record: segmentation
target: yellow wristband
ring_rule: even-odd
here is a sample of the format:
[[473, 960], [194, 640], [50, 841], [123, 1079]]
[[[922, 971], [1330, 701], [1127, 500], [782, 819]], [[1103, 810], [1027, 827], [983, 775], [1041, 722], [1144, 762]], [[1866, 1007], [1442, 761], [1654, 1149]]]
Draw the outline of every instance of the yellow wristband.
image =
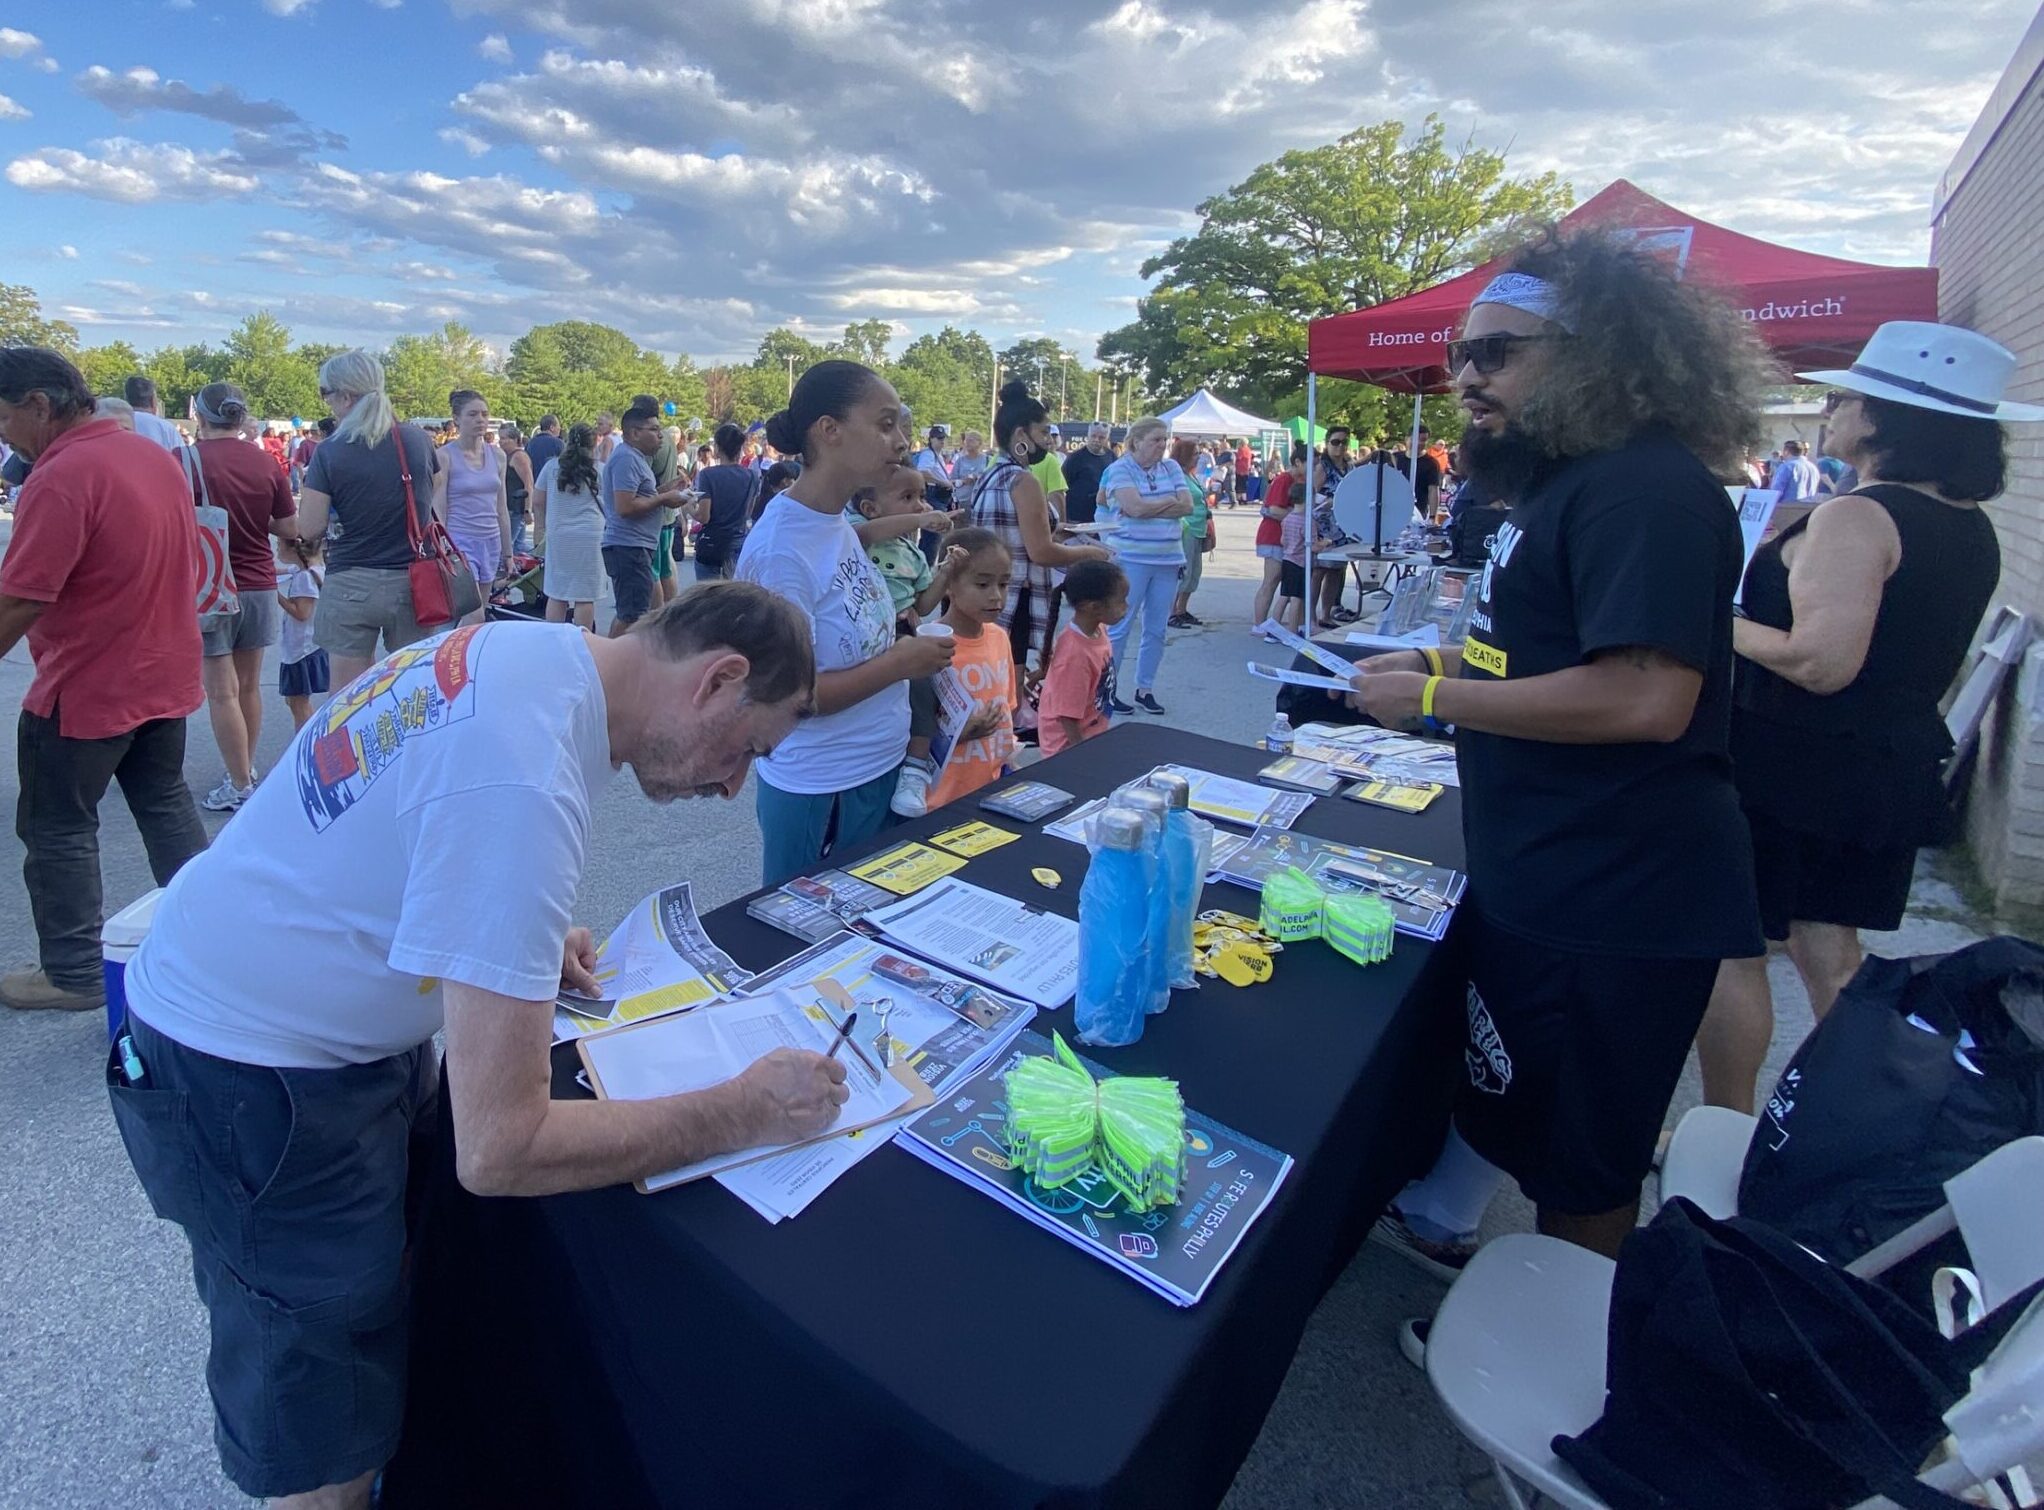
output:
[[1439, 650], [1432, 647], [1419, 647], [1419, 652], [1422, 656], [1425, 664], [1432, 675], [1438, 678], [1444, 674], [1444, 666], [1443, 659]]
[[1430, 721], [1434, 718], [1434, 702], [1436, 690], [1445, 679], [1440, 674], [1428, 677], [1423, 689], [1421, 704], [1422, 717]]

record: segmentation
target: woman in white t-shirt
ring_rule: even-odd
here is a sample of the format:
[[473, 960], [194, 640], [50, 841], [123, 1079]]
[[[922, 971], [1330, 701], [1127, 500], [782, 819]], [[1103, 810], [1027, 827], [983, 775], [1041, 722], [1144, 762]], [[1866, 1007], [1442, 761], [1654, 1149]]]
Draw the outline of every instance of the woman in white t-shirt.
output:
[[763, 840], [763, 880], [770, 885], [813, 866], [836, 846], [860, 843], [885, 825], [909, 737], [908, 683], [948, 667], [952, 649], [949, 639], [897, 637], [890, 593], [847, 520], [845, 506], [859, 488], [875, 486], [910, 453], [905, 410], [892, 386], [860, 363], [834, 360], [813, 365], [798, 379], [786, 408], [767, 421], [766, 440], [777, 453], [802, 456], [801, 477], [769, 504], [747, 538], [736, 574], [790, 599], [811, 620], [817, 667], [814, 713], [757, 762], [757, 809]]
[[[1145, 416], [1129, 426], [1126, 454], [1106, 468], [1099, 487], [1098, 519], [1114, 529], [1116, 559], [1130, 580], [1129, 612], [1109, 631], [1114, 653], [1114, 687], [1111, 706], [1118, 713], [1130, 713], [1137, 707], [1156, 715], [1165, 711], [1153, 694], [1165, 647], [1165, 631], [1184, 565], [1182, 521], [1193, 512], [1193, 485], [1180, 466], [1165, 453], [1170, 433], [1164, 420]], [[1120, 677], [1131, 627], [1140, 620], [1142, 626], [1136, 661], [1134, 708], [1120, 701]]]

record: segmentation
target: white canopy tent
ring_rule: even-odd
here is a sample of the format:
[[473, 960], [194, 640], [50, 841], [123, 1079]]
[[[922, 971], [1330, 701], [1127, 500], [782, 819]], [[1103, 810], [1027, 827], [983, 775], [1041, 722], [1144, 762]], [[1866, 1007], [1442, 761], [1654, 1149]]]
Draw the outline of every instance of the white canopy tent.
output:
[[1202, 388], [1190, 398], [1159, 416], [1170, 426], [1173, 435], [1200, 438], [1250, 437], [1281, 429], [1277, 422], [1261, 418], [1233, 406], [1218, 398], [1208, 389]]

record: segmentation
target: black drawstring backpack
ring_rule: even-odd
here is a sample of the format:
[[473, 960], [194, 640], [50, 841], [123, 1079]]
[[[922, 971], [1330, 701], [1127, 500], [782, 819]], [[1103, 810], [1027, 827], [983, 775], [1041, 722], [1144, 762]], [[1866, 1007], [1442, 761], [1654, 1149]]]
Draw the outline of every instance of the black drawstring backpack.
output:
[[1717, 1222], [1680, 1198], [1625, 1241], [1610, 1298], [1605, 1414], [1581, 1435], [1556, 1437], [1552, 1449], [1616, 1510], [1832, 1510], [1879, 1492], [1907, 1510], [1971, 1510], [1967, 1502], [1918, 1482], [1923, 1462], [1947, 1434], [1941, 1416], [1969, 1389], [1969, 1376], [2044, 1287], [2032, 1286], [1950, 1341], [1905, 1300], [1814, 1256], [1780, 1233], [1745, 1218]]

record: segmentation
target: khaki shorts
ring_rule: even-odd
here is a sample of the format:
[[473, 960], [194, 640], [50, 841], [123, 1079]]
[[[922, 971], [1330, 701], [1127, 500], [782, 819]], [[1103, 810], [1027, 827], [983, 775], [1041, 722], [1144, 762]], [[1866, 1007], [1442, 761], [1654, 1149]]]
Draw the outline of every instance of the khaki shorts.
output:
[[404, 568], [356, 568], [330, 569], [314, 614], [314, 640], [330, 656], [374, 661], [379, 656], [378, 641], [381, 637], [385, 654], [427, 637], [414, 616], [408, 570]]
[[202, 654], [207, 659], [225, 657], [236, 651], [265, 649], [279, 640], [281, 621], [281, 608], [274, 586], [239, 593], [239, 610], [224, 624], [202, 631]]

